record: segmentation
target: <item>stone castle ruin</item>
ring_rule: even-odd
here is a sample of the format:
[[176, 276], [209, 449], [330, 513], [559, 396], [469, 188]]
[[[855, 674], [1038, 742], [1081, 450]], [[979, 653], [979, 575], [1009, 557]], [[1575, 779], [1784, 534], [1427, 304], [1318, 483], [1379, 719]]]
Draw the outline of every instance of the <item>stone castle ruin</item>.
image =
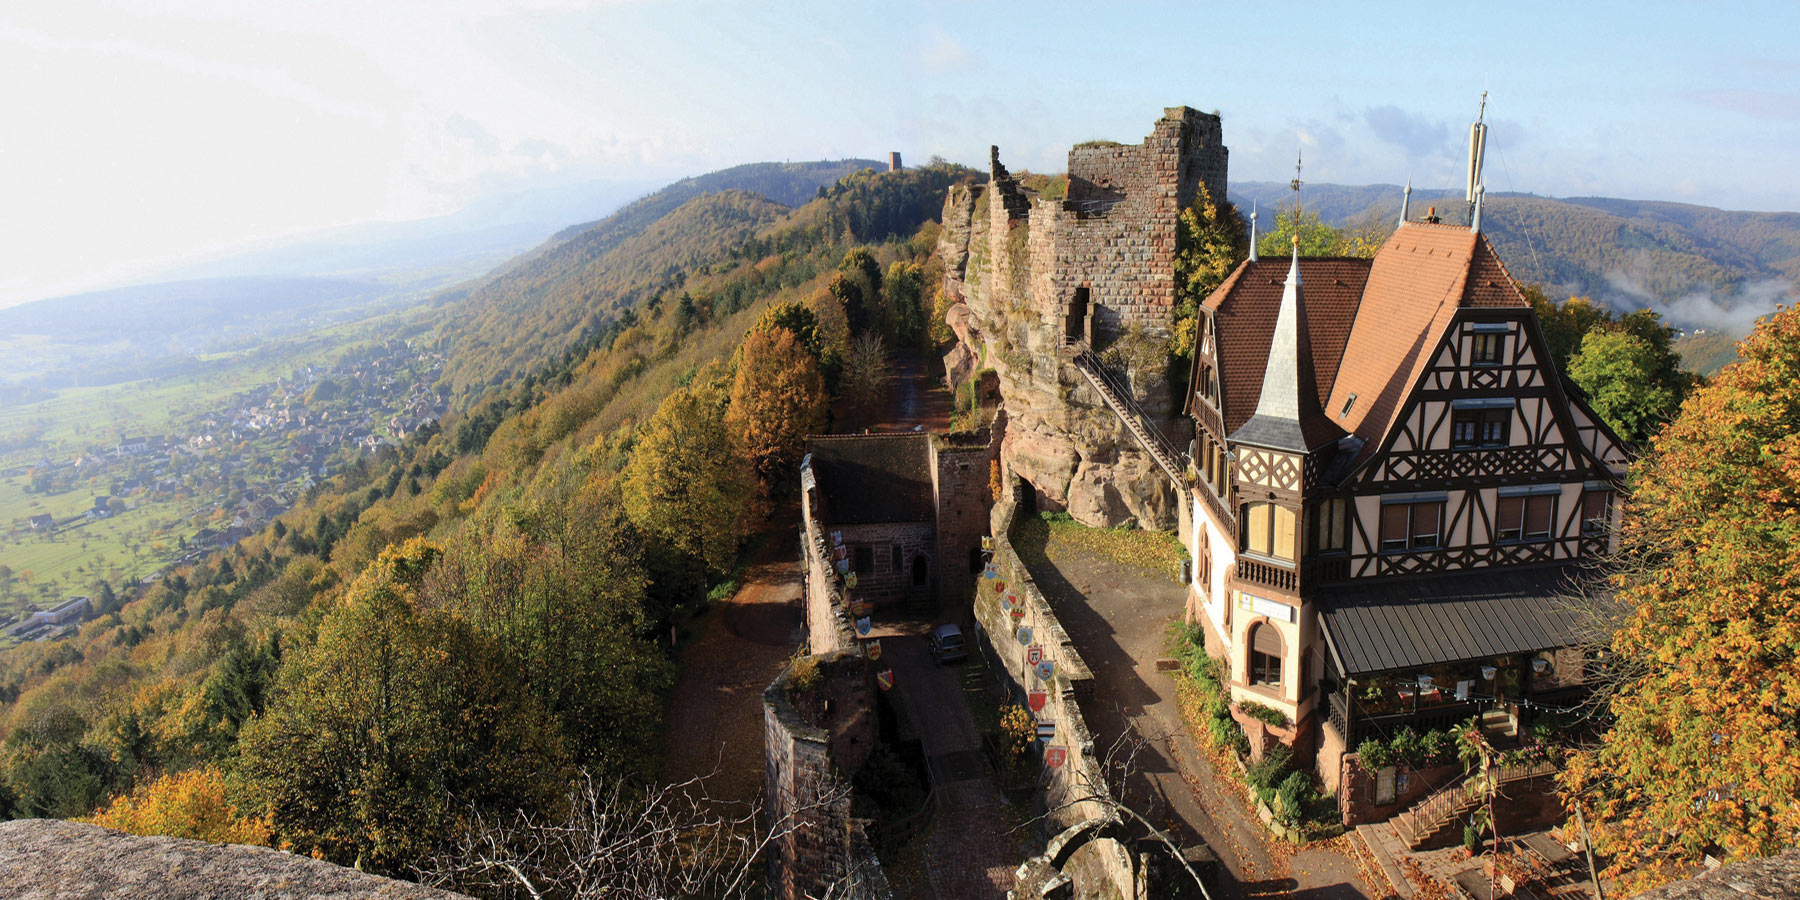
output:
[[[1029, 190], [1007, 171], [993, 148], [989, 184], [953, 187], [945, 206], [940, 252], [947, 264], [945, 290], [954, 301], [948, 317], [958, 341], [945, 360], [953, 387], [984, 367], [997, 374], [1008, 420], [1002, 456], [1008, 470], [1031, 485], [1040, 508], [1066, 510], [1085, 525], [1113, 526], [1134, 520], [1145, 528], [1173, 528], [1182, 510], [1174, 482], [1130, 435], [1078, 365], [1081, 352], [1166, 347], [1176, 308], [1175, 260], [1177, 219], [1203, 185], [1214, 198], [1226, 195], [1227, 158], [1218, 117], [1185, 107], [1169, 108], [1140, 145], [1090, 142], [1069, 152], [1066, 198], [1057, 199]], [[1187, 444], [1186, 428], [1159, 353], [1151, 352], [1149, 364], [1125, 366], [1128, 383], [1119, 386], [1143, 417], [1145, 427], [1176, 447]]]

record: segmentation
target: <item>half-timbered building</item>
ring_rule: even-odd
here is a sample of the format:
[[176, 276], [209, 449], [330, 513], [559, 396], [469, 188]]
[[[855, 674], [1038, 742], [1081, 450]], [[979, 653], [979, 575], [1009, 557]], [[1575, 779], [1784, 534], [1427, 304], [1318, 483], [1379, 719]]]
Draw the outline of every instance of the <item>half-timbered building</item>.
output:
[[1580, 679], [1577, 624], [1563, 598], [1579, 565], [1607, 553], [1626, 456], [1622, 445], [1552, 364], [1532, 310], [1478, 227], [1405, 220], [1372, 259], [1324, 258], [1249, 259], [1203, 303], [1187, 408], [1194, 421], [1190, 618], [1204, 623], [1211, 651], [1226, 658], [1231, 699], [1272, 707], [1291, 724], [1284, 728], [1239, 716], [1257, 742], [1284, 741], [1304, 758], [1315, 754], [1323, 781], [1336, 790], [1342, 758], [1364, 735], [1409, 724], [1420, 730], [1486, 713], [1515, 729], [1535, 698], [1541, 707]]

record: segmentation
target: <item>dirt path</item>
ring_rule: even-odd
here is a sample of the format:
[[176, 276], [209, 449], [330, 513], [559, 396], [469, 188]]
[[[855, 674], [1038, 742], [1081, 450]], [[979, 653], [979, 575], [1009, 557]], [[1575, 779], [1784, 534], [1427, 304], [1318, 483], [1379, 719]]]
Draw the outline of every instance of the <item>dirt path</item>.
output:
[[857, 409], [841, 399], [833, 408], [834, 430], [845, 433], [868, 431], [879, 433], [919, 430], [940, 432], [948, 429], [954, 399], [943, 383], [941, 363], [917, 351], [895, 356], [890, 367], [887, 392], [880, 410]]
[[761, 695], [797, 647], [801, 621], [800, 600], [801, 584], [794, 524], [779, 516], [757, 558], [746, 572], [739, 590], [729, 599], [715, 604], [705, 615], [702, 634], [682, 650], [678, 682], [669, 705], [665, 729], [664, 780], [673, 781], [710, 773], [711, 794], [724, 800], [745, 801], [757, 800], [764, 788], [763, 725]]
[[[1033, 565], [1033, 575], [1096, 677], [1093, 709], [1085, 709], [1099, 747], [1111, 747], [1122, 735], [1135, 734], [1147, 741], [1125, 799], [1133, 808], [1189, 841], [1202, 840], [1219, 855], [1226, 876], [1218, 893], [1225, 897], [1302, 896], [1319, 900], [1346, 900], [1368, 896], [1350, 858], [1327, 843], [1298, 851], [1270, 838], [1230, 776], [1219, 773], [1182, 721], [1170, 675], [1156, 671], [1155, 660], [1166, 655], [1166, 628], [1181, 615], [1185, 589], [1166, 577], [1114, 561], [1077, 546], [1063, 545], [1050, 550], [1058, 561]], [[1045, 558], [1027, 551], [1027, 558]]]

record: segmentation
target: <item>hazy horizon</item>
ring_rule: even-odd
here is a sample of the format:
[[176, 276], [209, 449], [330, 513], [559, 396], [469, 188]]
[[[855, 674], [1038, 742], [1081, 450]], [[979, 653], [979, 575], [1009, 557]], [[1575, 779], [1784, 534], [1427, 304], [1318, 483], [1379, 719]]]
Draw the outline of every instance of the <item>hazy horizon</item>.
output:
[[1800, 93], [1768, 90], [1800, 73], [1800, 56], [1787, 42], [1800, 10], [1770, 3], [1695, 16], [1675, 4], [1609, 9], [1540, 5], [1458, 10], [1400, 4], [1338, 20], [1297, 5], [1240, 9], [1130, 8], [1097, 18], [1079, 6], [1022, 6], [970, 15], [954, 4], [800, 5], [773, 15], [745, 5], [483, 0], [251, 7], [215, 0], [186, 0], [148, 11], [85, 3], [33, 3], [0, 12], [0, 82], [12, 87], [13, 134], [0, 150], [0, 195], [8, 198], [7, 264], [0, 268], [0, 306], [144, 280], [180, 264], [315, 239], [357, 224], [419, 222], [529, 192], [608, 181], [655, 184], [748, 162], [877, 156], [896, 149], [912, 164], [934, 155], [981, 166], [992, 143], [1011, 167], [1058, 171], [1069, 144], [1095, 138], [1138, 141], [1164, 106], [1185, 104], [1222, 113], [1234, 181], [1286, 181], [1302, 149], [1309, 183], [1460, 185], [1464, 132], [1487, 88], [1491, 190], [1681, 202], [1736, 210], [1800, 209], [1800, 189], [1787, 164], [1800, 130]]

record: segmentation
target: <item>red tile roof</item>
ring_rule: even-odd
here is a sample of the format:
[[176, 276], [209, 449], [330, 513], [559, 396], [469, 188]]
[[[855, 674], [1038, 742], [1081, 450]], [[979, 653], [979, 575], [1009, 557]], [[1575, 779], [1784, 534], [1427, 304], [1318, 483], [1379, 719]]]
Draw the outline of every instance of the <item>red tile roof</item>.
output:
[[[1283, 258], [1243, 263], [1204, 303], [1215, 314], [1222, 410], [1227, 434], [1234, 432], [1255, 413], [1263, 382], [1263, 374], [1290, 260]], [[1369, 271], [1370, 260], [1351, 258], [1301, 258], [1302, 299], [1318, 395], [1321, 400], [1329, 394]]]
[[[1413, 222], [1395, 232], [1372, 259], [1316, 258], [1301, 260], [1302, 296], [1321, 411], [1329, 423], [1363, 439], [1366, 455], [1378, 447], [1459, 308], [1529, 307], [1485, 237], [1460, 226]], [[1286, 258], [1243, 263], [1203, 304], [1213, 312], [1216, 324], [1221, 400], [1227, 434], [1234, 431], [1255, 412], [1288, 264]]]

